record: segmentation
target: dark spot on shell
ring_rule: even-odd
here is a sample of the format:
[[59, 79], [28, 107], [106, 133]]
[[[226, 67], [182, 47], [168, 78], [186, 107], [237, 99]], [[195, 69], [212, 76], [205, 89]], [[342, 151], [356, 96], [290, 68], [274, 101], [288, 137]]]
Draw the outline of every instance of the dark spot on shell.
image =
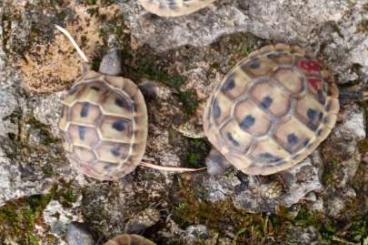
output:
[[78, 91], [79, 87], [80, 86], [75, 86], [71, 88], [68, 93], [70, 95], [72, 95]]
[[322, 113], [324, 112], [320, 112], [319, 115], [318, 120], [320, 121], [322, 119], [324, 114]]
[[323, 105], [325, 104], [326, 100], [326, 98], [322, 90], [319, 90], [317, 96], [319, 102]]
[[239, 142], [233, 138], [232, 134], [230, 132], [226, 132], [228, 133], [226, 134], [228, 139], [229, 139], [232, 144], [236, 146], [239, 146]]
[[79, 136], [80, 140], [84, 141], [86, 132], [86, 127], [82, 126], [78, 126], [78, 128]]
[[317, 115], [317, 111], [313, 109], [308, 109], [307, 114], [308, 118], [310, 121], [314, 121], [315, 120]]
[[80, 112], [80, 117], [87, 117], [89, 112], [90, 106], [91, 105], [87, 102], [85, 102], [84, 104], [83, 102], [82, 108]]
[[104, 168], [106, 171], [111, 172], [113, 169], [114, 171], [114, 166], [116, 165], [109, 163], [104, 163]]
[[329, 123], [329, 117], [326, 116], [323, 120], [324, 123], [327, 124]]
[[316, 126], [313, 122], [309, 121], [307, 124], [307, 127], [311, 129], [313, 131], [315, 131], [317, 128], [317, 124]]
[[330, 111], [332, 106], [331, 100], [330, 103], [329, 101], [326, 107], [326, 111]]
[[169, 9], [174, 10], [178, 9], [177, 8], [177, 4], [175, 0], [167, 0], [168, 6], [169, 4]]
[[266, 98], [265, 96], [261, 102], [261, 107], [264, 109], [268, 109], [271, 105], [273, 101], [273, 100], [270, 96], [266, 96]]
[[112, 126], [112, 127], [118, 131], [120, 131], [120, 132], [125, 130], [126, 128], [126, 126], [127, 122], [123, 120], [118, 120], [114, 122]]
[[251, 115], [247, 115], [240, 123], [239, 125], [241, 129], [245, 130], [250, 128], [250, 127], [254, 125], [255, 121], [255, 118]]
[[230, 77], [229, 77], [227, 81], [224, 84], [221, 89], [224, 93], [225, 92], [232, 90], [235, 86], [235, 81], [233, 76], [232, 76]]
[[213, 102], [212, 115], [214, 119], [218, 119], [221, 115], [221, 110], [218, 103], [217, 99], [216, 98]]
[[96, 86], [91, 86], [91, 89], [96, 91], [100, 91], [100, 88]]
[[115, 104], [120, 107], [125, 109], [129, 111], [131, 111], [131, 105], [125, 98], [121, 97], [117, 97], [115, 100]]
[[307, 147], [308, 143], [309, 145], [310, 139], [306, 139], [303, 143], [303, 146], [306, 147]]
[[274, 52], [269, 54], [268, 53], [267, 58], [271, 59], [275, 59], [280, 57], [286, 54], [284, 53], [278, 52]]
[[120, 156], [121, 152], [120, 154], [120, 149], [122, 149], [118, 146], [116, 146], [112, 148], [111, 151], [112, 154], [117, 157]]
[[292, 159], [294, 160], [298, 158], [299, 158], [300, 154], [297, 154], [293, 156]]
[[322, 129], [319, 129], [317, 132], [317, 136], [320, 136], [322, 132]]
[[258, 155], [256, 160], [262, 163], [269, 163], [281, 161], [282, 159], [278, 157], [266, 152], [267, 153], [262, 153]]
[[294, 145], [298, 144], [299, 140], [299, 138], [293, 133], [292, 133], [288, 135], [287, 138], [288, 144], [293, 145]]
[[259, 59], [256, 58], [252, 60], [248, 63], [248, 66], [252, 69], [256, 69], [260, 68], [261, 65]]

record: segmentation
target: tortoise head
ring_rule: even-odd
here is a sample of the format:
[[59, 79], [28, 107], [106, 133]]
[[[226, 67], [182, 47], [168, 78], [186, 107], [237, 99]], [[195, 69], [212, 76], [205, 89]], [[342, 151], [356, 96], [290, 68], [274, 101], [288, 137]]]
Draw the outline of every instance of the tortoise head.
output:
[[122, 56], [121, 51], [120, 51], [116, 49], [112, 49], [104, 56], [100, 64], [99, 71], [101, 73], [107, 75], [115, 76], [120, 75], [120, 74], [122, 71], [121, 66], [122, 68]]

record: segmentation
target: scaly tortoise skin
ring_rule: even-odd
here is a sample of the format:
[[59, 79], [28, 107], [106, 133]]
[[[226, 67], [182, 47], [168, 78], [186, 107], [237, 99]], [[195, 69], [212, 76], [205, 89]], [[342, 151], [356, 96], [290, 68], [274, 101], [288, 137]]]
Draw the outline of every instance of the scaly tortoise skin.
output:
[[132, 172], [140, 162], [143, 156], [146, 145], [148, 126], [148, 119], [146, 105], [143, 96], [138, 88], [131, 80], [116, 76], [106, 75], [93, 71], [88, 71], [75, 83], [64, 100], [63, 116], [58, 126], [63, 130], [64, 146], [74, 169], [88, 176], [101, 180], [116, 180]]
[[216, 0], [139, 0], [140, 4], [148, 11], [157, 15], [167, 17], [175, 17], [190, 14], [203, 8], [215, 1]]
[[137, 235], [122, 234], [124, 235], [119, 235], [110, 240], [103, 245], [155, 245], [157, 244], [141, 236]]
[[328, 136], [335, 124], [339, 110], [338, 89], [326, 68], [312, 55], [299, 47], [282, 44], [277, 44], [264, 47], [252, 53], [246, 58], [241, 61], [229, 72], [210, 97], [204, 115], [204, 132], [212, 144], [231, 164], [244, 173], [252, 175], [267, 175], [288, 169], [301, 161], [314, 151], [321, 142]]

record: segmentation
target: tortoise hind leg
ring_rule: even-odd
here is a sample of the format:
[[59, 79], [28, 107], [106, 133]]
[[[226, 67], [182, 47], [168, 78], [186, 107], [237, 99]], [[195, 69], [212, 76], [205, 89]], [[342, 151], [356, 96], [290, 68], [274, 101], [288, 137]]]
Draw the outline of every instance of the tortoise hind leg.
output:
[[230, 162], [228, 162], [222, 154], [214, 148], [213, 147], [206, 159], [207, 170], [208, 174], [212, 176], [216, 176], [224, 174], [225, 171], [231, 166]]
[[366, 90], [362, 90], [364, 91], [340, 91], [339, 98], [340, 103], [343, 104], [348, 104], [354, 102], [359, 102], [368, 100], [368, 91]]

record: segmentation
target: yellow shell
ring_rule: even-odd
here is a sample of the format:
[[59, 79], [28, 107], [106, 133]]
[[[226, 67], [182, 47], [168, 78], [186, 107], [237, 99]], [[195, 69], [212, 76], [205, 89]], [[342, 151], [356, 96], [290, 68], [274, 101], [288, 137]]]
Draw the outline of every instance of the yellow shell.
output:
[[148, 126], [148, 119], [146, 105], [143, 96], [138, 88], [131, 80], [120, 77], [110, 76], [104, 75], [93, 71], [89, 71], [80, 78], [70, 90], [64, 101], [63, 115], [59, 123], [59, 126], [63, 133], [64, 145], [71, 163], [76, 170], [88, 176], [101, 180], [116, 180], [132, 172], [140, 162], [143, 156], [146, 145]]
[[217, 87], [209, 99], [204, 115], [204, 131], [210, 142], [233, 165], [244, 173], [252, 175], [267, 175], [288, 169], [304, 159], [328, 136], [335, 124], [339, 110], [338, 91], [337, 87], [326, 68], [314, 57], [299, 47], [280, 44], [267, 46], [254, 52], [240, 62], [231, 70]]
[[215, 1], [216, 0], [139, 0], [140, 4], [148, 11], [155, 14], [160, 16], [171, 17], [186, 15], [190, 14], [203, 8]]
[[103, 245], [156, 245], [155, 243], [141, 236], [137, 235], [131, 235], [126, 234], [122, 235], [119, 235], [110, 240]]

